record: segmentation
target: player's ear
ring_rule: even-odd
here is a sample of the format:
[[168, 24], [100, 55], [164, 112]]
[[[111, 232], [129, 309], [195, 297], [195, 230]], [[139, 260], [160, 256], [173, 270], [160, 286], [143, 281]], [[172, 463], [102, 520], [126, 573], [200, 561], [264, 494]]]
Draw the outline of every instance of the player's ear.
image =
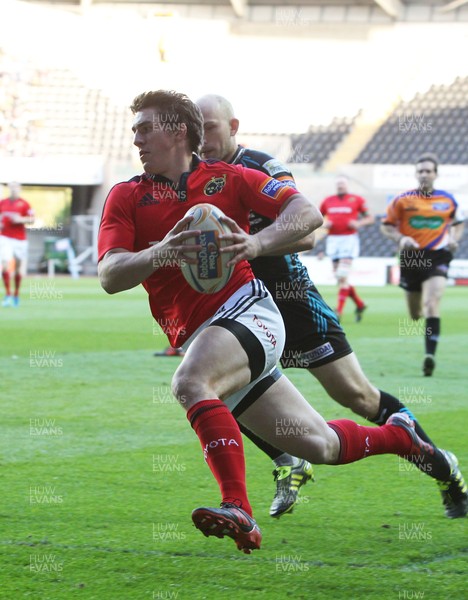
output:
[[239, 120], [235, 118], [231, 118], [229, 122], [230, 128], [230, 132], [231, 136], [235, 136], [237, 134], [239, 127]]
[[187, 137], [187, 126], [184, 122], [177, 124], [177, 127], [175, 127], [174, 132], [174, 136], [178, 139], [185, 140]]

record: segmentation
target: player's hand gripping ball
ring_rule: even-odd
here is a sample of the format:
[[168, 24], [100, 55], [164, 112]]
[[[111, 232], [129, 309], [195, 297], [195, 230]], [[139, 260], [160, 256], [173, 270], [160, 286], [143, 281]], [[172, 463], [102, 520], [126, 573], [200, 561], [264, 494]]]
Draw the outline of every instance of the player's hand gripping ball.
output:
[[232, 252], [221, 253], [220, 248], [227, 244], [219, 239], [219, 235], [231, 232], [230, 228], [220, 220], [225, 215], [220, 209], [208, 203], [202, 203], [194, 206], [188, 210], [185, 216], [191, 215], [195, 218], [187, 225], [188, 230], [200, 230], [201, 234], [195, 238], [195, 243], [201, 245], [202, 249], [196, 253], [187, 253], [188, 256], [192, 256], [198, 260], [195, 264], [183, 263], [181, 267], [182, 274], [191, 287], [198, 292], [209, 294], [218, 292], [228, 283], [235, 266], [225, 266], [232, 257]]

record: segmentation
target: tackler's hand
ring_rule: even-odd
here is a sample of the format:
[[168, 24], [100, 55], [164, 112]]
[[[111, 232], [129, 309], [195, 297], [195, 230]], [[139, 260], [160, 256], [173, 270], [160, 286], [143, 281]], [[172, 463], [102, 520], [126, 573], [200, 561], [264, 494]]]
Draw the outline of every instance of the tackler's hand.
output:
[[260, 241], [256, 235], [251, 235], [247, 233], [233, 220], [227, 216], [223, 216], [222, 220], [231, 229], [231, 233], [221, 234], [220, 239], [224, 244], [220, 251], [223, 253], [232, 253], [232, 258], [228, 261], [227, 266], [234, 266], [242, 260], [251, 260], [257, 257], [261, 252], [261, 245]]

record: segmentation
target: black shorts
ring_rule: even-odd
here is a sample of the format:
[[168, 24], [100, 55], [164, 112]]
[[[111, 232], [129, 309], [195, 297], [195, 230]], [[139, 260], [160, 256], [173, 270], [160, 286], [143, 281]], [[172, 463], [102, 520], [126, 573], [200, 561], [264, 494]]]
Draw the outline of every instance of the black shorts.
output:
[[422, 292], [422, 283], [432, 277], [438, 276], [447, 277], [448, 273], [449, 265], [453, 257], [452, 253], [446, 249], [436, 250], [423, 250], [416, 249], [412, 250], [405, 250], [400, 252], [400, 281], [399, 285], [408, 292]]
[[353, 352], [350, 345], [334, 311], [328, 306], [314, 285], [310, 283], [301, 290], [295, 289], [281, 296], [273, 291], [272, 295], [280, 311], [284, 321], [286, 332], [286, 343], [280, 362], [283, 368], [293, 367], [300, 368], [315, 368], [335, 361]]

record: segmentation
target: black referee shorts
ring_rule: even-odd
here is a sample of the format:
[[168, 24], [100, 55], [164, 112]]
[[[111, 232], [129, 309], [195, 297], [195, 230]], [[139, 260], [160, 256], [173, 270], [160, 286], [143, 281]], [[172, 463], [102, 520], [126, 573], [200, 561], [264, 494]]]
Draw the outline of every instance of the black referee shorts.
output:
[[422, 292], [422, 283], [432, 277], [438, 276], [447, 277], [450, 263], [453, 257], [452, 253], [445, 249], [437, 250], [409, 249], [400, 252], [400, 281], [399, 286], [408, 292]]

